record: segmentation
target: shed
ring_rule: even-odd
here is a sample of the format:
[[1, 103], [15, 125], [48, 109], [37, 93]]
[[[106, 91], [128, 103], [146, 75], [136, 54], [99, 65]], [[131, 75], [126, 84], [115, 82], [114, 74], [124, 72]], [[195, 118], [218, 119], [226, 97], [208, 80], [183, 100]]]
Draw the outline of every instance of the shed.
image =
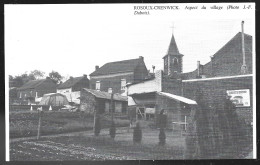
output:
[[[80, 99], [80, 110], [82, 111], [86, 111], [92, 113], [96, 110], [98, 114], [107, 113], [109, 112], [109, 110], [111, 102], [111, 93], [99, 91], [91, 89], [84, 88], [83, 90], [82, 88]], [[127, 105], [127, 97], [119, 94], [113, 94], [113, 101], [112, 105], [114, 110], [114, 112], [121, 113], [126, 113]]]

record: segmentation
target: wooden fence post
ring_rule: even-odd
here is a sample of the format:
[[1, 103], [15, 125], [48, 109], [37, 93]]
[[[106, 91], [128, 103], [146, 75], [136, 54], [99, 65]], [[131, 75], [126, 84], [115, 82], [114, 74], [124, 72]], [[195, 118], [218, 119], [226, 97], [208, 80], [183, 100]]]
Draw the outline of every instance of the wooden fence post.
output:
[[38, 114], [39, 118], [38, 127], [37, 140], [40, 138], [40, 134], [41, 122], [41, 117], [42, 111], [38, 110], [38, 112], [39, 116]]

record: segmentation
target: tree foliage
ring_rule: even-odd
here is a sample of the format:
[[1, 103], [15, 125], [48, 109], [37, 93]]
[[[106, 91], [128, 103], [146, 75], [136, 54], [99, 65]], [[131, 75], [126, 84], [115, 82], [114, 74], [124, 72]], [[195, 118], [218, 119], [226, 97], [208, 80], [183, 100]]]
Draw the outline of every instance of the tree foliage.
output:
[[229, 158], [238, 158], [243, 151], [245, 147], [249, 144], [247, 136], [248, 134], [245, 127], [245, 124], [239, 120], [239, 118], [237, 114], [235, 105], [225, 95], [225, 91], [222, 91], [221, 96], [222, 97], [216, 98], [215, 95], [208, 95], [209, 91], [203, 91], [198, 88], [196, 92], [196, 101], [198, 105], [196, 107], [191, 113], [190, 118], [192, 118], [188, 122], [187, 130], [188, 134], [186, 140], [186, 148], [185, 155], [187, 159], [202, 159]]
[[36, 79], [40, 79], [44, 78], [45, 72], [43, 72], [39, 70], [34, 70], [30, 72], [29, 76], [34, 77]]
[[20, 75], [15, 76], [9, 75], [9, 82], [11, 82], [13, 83], [10, 83], [10, 87], [20, 87], [24, 85], [26, 83], [31, 80], [34, 80], [43, 78], [45, 73], [39, 70], [34, 70], [29, 73], [29, 74], [26, 72]]
[[53, 71], [49, 73], [49, 75], [50, 79], [52, 79], [56, 84], [60, 84], [63, 82], [61, 81], [63, 77], [57, 72], [55, 71]]

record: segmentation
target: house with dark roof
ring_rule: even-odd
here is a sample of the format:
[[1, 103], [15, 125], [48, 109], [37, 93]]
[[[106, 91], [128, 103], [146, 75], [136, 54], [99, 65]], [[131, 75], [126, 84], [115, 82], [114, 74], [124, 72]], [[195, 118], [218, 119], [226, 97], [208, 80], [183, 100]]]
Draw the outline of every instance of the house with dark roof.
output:
[[66, 81], [58, 86], [57, 89], [57, 93], [60, 93], [66, 96], [69, 101], [70, 102], [74, 102], [78, 104], [79, 104], [80, 99], [79, 101], [78, 97], [80, 97], [80, 91], [84, 88], [89, 88], [89, 80], [87, 76], [87, 75], [84, 74], [83, 76], [79, 77], [71, 77]]
[[48, 77], [46, 79], [34, 80], [32, 80], [26, 83], [21, 87], [17, 89], [17, 91], [18, 99], [25, 104], [28, 104], [35, 103], [35, 99], [43, 96], [44, 94], [49, 93], [55, 93], [57, 85]]
[[90, 88], [102, 91], [109, 92], [117, 93], [121, 94], [125, 92], [126, 90], [125, 88], [127, 83], [132, 83], [139, 82], [143, 80], [147, 77], [148, 73], [144, 60], [142, 56], [138, 57], [140, 58], [135, 59], [125, 60], [121, 61], [111, 62], [105, 64], [101, 67], [96, 66], [96, 70], [92, 73], [90, 75]]

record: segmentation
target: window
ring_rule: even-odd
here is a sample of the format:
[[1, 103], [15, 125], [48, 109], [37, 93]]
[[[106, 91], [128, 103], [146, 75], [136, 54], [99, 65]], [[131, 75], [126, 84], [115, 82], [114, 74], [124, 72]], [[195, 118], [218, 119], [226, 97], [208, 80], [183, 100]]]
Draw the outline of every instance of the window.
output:
[[20, 98], [22, 98], [22, 92], [20, 92]]
[[126, 79], [121, 79], [121, 90], [125, 90], [126, 86]]
[[96, 81], [96, 90], [100, 90], [100, 81]]
[[178, 59], [174, 57], [173, 60], [173, 64], [178, 64]]

